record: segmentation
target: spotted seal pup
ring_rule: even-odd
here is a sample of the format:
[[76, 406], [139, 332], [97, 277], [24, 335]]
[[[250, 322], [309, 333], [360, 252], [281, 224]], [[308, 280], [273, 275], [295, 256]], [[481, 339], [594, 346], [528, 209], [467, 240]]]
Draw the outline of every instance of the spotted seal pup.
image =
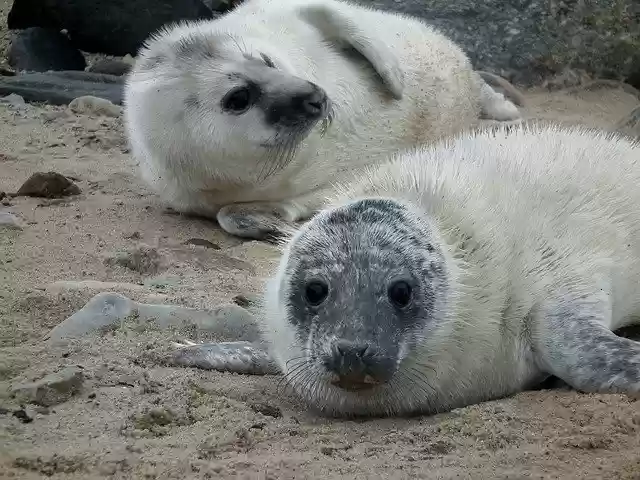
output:
[[640, 343], [614, 335], [614, 330], [640, 323], [640, 177], [640, 144], [617, 134], [583, 128], [539, 124], [464, 133], [446, 141], [401, 155], [340, 190], [340, 195], [287, 240], [279, 267], [266, 288], [260, 317], [266, 350], [248, 344], [183, 345], [173, 353], [176, 364], [240, 371], [242, 365], [253, 373], [282, 372], [292, 389], [316, 410], [336, 416], [434, 413], [503, 397], [533, 387], [553, 375], [579, 391], [640, 393]]

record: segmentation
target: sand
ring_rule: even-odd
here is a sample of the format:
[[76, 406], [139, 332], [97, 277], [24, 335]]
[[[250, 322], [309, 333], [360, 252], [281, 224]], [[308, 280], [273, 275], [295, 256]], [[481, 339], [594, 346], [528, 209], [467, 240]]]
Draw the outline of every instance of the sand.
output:
[[[640, 401], [620, 395], [588, 395], [564, 391], [533, 391], [431, 417], [361, 421], [330, 420], [311, 413], [281, 385], [279, 377], [246, 376], [161, 366], [154, 355], [168, 345], [168, 334], [153, 329], [117, 328], [62, 347], [47, 348], [41, 338], [102, 289], [94, 284], [61, 289], [53, 284], [62, 280], [116, 282], [108, 288], [138, 301], [210, 308], [230, 303], [235, 295], [259, 293], [261, 279], [274, 267], [278, 252], [266, 243], [241, 241], [225, 234], [212, 222], [170, 214], [139, 181], [123, 135], [122, 119], [75, 114], [62, 107], [0, 105], [0, 191], [13, 192], [35, 171], [55, 171], [73, 178], [83, 193], [58, 202], [26, 197], [5, 200], [0, 210], [14, 214], [22, 223], [22, 230], [0, 229], [0, 478], [94, 479], [101, 478], [185, 479], [190, 478], [359, 478], [518, 479], [523, 478], [640, 479]], [[635, 96], [618, 88], [589, 91], [527, 91], [527, 116], [608, 128], [640, 103]], [[74, 366], [83, 372], [82, 387], [66, 402], [47, 407], [21, 404], [8, 393], [14, 385]], [[152, 248], [160, 262], [158, 267], [133, 270], [108, 261], [120, 252]], [[183, 245], [190, 238], [209, 240], [220, 249]]]

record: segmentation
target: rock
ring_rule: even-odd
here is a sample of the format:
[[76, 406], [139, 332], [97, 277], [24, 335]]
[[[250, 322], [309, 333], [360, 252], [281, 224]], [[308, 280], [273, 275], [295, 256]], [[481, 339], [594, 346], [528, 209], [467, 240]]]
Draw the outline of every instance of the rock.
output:
[[208, 19], [213, 18], [213, 13], [199, 0], [49, 0], [45, 2], [41, 0], [15, 0], [7, 18], [7, 25], [10, 30], [34, 27], [48, 27], [60, 30], [66, 29], [73, 44], [82, 51], [120, 56], [128, 54], [134, 55], [149, 35], [164, 25], [182, 20]]
[[108, 100], [90, 95], [86, 95], [77, 98], [70, 102], [69, 105], [70, 110], [78, 114], [93, 114], [102, 115], [110, 117], [117, 117], [122, 113], [122, 109]]
[[195, 238], [190, 238], [183, 243], [186, 245], [193, 245], [200, 246], [217, 250], [219, 250], [222, 248], [220, 246], [209, 241], [205, 239]]
[[13, 386], [11, 390], [12, 395], [20, 402], [25, 402], [34, 403], [41, 406], [53, 406], [64, 402], [68, 400], [80, 390], [84, 381], [84, 376], [82, 371], [79, 367], [73, 366], [63, 368], [58, 372], [47, 375], [43, 378], [34, 382], [24, 383]]
[[131, 250], [117, 253], [113, 256], [105, 259], [105, 264], [109, 266], [122, 266], [142, 274], [156, 274], [165, 268], [165, 261], [156, 248], [141, 244]]
[[71, 70], [85, 70], [86, 62], [82, 53], [72, 45], [68, 38], [60, 33], [59, 30], [35, 27], [19, 31], [13, 34], [7, 54], [8, 64], [16, 70], [42, 72], [50, 70], [58, 71]]
[[45, 197], [43, 198], [58, 198], [73, 195], [77, 195], [81, 193], [80, 188], [74, 183], [66, 177], [56, 172], [51, 171], [49, 172], [36, 172], [27, 179], [19, 189], [15, 196]]
[[127, 62], [116, 60], [108, 59], [104, 59], [98, 61], [89, 67], [88, 72], [107, 74], [118, 76], [122, 76], [128, 74], [131, 68], [131, 64]]
[[16, 216], [8, 212], [0, 211], [0, 232], [4, 229], [13, 230], [22, 230], [23, 228], [22, 224]]
[[628, 115], [622, 119], [615, 125], [614, 129], [618, 132], [631, 137], [640, 139], [640, 106], [638, 106]]
[[44, 339], [51, 343], [62, 343], [69, 339], [82, 337], [119, 324], [127, 319], [143, 324], [151, 322], [160, 329], [179, 328], [194, 328], [199, 332], [211, 335], [223, 341], [245, 341], [254, 342], [260, 340], [260, 334], [254, 318], [249, 312], [236, 305], [224, 305], [212, 310], [200, 310], [173, 305], [151, 304], [138, 303], [118, 293], [103, 292], [90, 299], [85, 306], [52, 329]]
[[250, 408], [257, 413], [260, 413], [266, 416], [269, 416], [274, 418], [278, 418], [282, 417], [282, 413], [279, 407], [259, 402], [255, 402], [250, 404], [249, 403]]
[[19, 95], [15, 94], [12, 93], [12, 94], [5, 96], [0, 99], [0, 103], [8, 104], [14, 106], [18, 107], [26, 105], [24, 98]]
[[14, 93], [20, 95], [28, 102], [41, 102], [56, 105], [68, 105], [72, 100], [86, 95], [90, 95], [108, 100], [117, 105], [121, 105], [123, 100], [123, 77], [82, 71], [63, 71], [61, 72], [43, 72], [25, 73], [14, 76], [0, 76], [0, 96]]
[[546, 77], [560, 72], [567, 68], [582, 69], [594, 77], [621, 79], [631, 78], [635, 72], [640, 72], [640, 3], [636, 0], [595, 0], [589, 1], [567, 0], [395, 0], [356, 0], [359, 4], [418, 16], [438, 28], [462, 46], [471, 58], [475, 68], [490, 71], [518, 84], [531, 85], [541, 82]]

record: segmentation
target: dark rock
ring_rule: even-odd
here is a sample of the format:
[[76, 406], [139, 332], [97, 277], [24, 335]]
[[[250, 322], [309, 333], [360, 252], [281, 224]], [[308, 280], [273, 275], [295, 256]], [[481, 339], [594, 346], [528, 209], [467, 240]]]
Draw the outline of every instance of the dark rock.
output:
[[410, 14], [424, 19], [458, 42], [471, 58], [475, 68], [490, 71], [518, 84], [529, 85], [538, 83], [548, 76], [556, 74], [567, 68], [581, 69], [595, 77], [625, 79], [640, 71], [640, 3], [636, 0], [458, 0], [355, 0], [359, 3], [391, 11]]
[[118, 76], [122, 76], [128, 74], [131, 68], [131, 65], [125, 62], [117, 60], [108, 59], [104, 59], [97, 62], [90, 66], [88, 70], [89, 72], [106, 74]]
[[117, 105], [122, 105], [124, 81], [123, 77], [89, 72], [71, 71], [61, 72], [43, 72], [25, 73], [10, 77], [0, 76], [0, 96], [7, 95], [14, 93], [20, 95], [28, 102], [41, 102], [56, 105], [66, 105], [76, 98], [89, 95], [105, 99]]
[[34, 419], [28, 415], [27, 412], [23, 409], [18, 409], [20, 410], [16, 410], [11, 414], [18, 419], [23, 423], [31, 423]]
[[79, 187], [66, 177], [56, 172], [36, 172], [24, 182], [16, 194], [16, 196], [24, 196], [50, 198], [58, 198], [73, 195], [79, 195], [81, 191]]
[[7, 53], [9, 65], [17, 70], [42, 72], [50, 70], [58, 71], [71, 70], [84, 70], [86, 66], [85, 58], [81, 52], [71, 44], [68, 38], [57, 30], [34, 27], [14, 33]]
[[149, 35], [164, 25], [182, 20], [208, 19], [213, 18], [213, 12], [200, 0], [51, 0], [45, 2], [41, 0], [15, 0], [7, 18], [8, 29], [23, 29], [31, 27], [66, 29], [73, 44], [81, 50], [123, 56], [127, 54], [135, 55], [138, 49]]

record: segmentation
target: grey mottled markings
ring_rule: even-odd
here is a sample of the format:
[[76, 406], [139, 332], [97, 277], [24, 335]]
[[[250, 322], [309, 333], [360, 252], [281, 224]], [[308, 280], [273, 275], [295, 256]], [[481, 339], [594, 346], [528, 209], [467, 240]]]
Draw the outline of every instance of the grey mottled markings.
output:
[[259, 375], [278, 374], [279, 370], [266, 351], [260, 344], [242, 341], [236, 342], [207, 343], [199, 344], [188, 341], [173, 344], [177, 349], [167, 358], [167, 363], [177, 366], [201, 368], [207, 370], [214, 370], [245, 374]]

